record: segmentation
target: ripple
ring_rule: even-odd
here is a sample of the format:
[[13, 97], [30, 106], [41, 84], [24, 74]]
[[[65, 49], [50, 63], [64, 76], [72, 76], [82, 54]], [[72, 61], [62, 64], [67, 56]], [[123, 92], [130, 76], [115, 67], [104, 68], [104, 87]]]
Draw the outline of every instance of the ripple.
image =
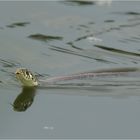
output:
[[5, 60], [1, 58], [0, 59], [0, 65], [1, 63], [3, 67], [11, 67], [9, 68], [14, 67], [15, 67], [20, 64], [16, 62], [12, 62], [11, 60]]
[[140, 54], [138, 53], [130, 52], [118, 49], [108, 47], [100, 45], [94, 45], [94, 46], [102, 49], [105, 50], [118, 53], [127, 55], [136, 56], [140, 57]]
[[114, 62], [100, 58], [97, 58], [93, 56], [91, 56], [88, 54], [86, 55], [84, 51], [85, 50], [81, 50], [77, 52], [78, 51], [74, 51], [67, 49], [62, 48], [57, 46], [52, 45], [51, 44], [49, 49], [51, 49], [51, 50], [63, 53], [68, 54], [74, 55], [86, 58], [94, 60], [99, 62], [106, 63], [116, 63]]
[[6, 27], [11, 28], [20, 27], [24, 27], [29, 24], [31, 23], [29, 22], [15, 22], [17, 23], [13, 23], [9, 25], [6, 25]]
[[137, 16], [138, 15], [139, 17], [140, 13], [138, 12], [132, 11], [128, 11], [126, 12], [112, 12], [112, 14], [125, 15], [131, 15], [134, 16], [132, 15]]
[[118, 26], [121, 28], [125, 28], [128, 27], [126, 28], [131, 27], [135, 27], [140, 25], [140, 22], [136, 22], [138, 23], [128, 24], [123, 24]]
[[63, 38], [64, 37], [57, 36], [53, 36], [40, 34], [31, 34], [33, 35], [29, 35], [28, 38], [30, 38], [36, 40], [47, 42], [53, 40], [62, 40]]
[[115, 20], [109, 19], [108, 20], [104, 20], [104, 22], [109, 23], [115, 22]]
[[67, 44], [71, 46], [73, 48], [79, 50], [83, 50], [83, 49], [76, 46], [75, 46], [73, 42], [68, 42]]
[[128, 15], [140, 15], [140, 13], [139, 12], [129, 11], [130, 12], [126, 12], [123, 14]]
[[96, 3], [93, 1], [85, 1], [81, 0], [80, 2], [80, 0], [76, 1], [72, 0], [68, 0], [66, 1], [61, 1], [61, 3], [62, 3], [69, 6], [85, 6], [94, 5]]

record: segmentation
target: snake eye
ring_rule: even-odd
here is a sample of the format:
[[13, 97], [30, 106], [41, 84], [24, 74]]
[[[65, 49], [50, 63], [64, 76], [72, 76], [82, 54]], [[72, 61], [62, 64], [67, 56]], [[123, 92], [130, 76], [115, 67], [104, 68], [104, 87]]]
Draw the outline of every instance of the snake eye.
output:
[[29, 77], [29, 72], [27, 71], [26, 70], [26, 75], [28, 75]]
[[17, 72], [15, 73], [18, 75], [21, 73]]

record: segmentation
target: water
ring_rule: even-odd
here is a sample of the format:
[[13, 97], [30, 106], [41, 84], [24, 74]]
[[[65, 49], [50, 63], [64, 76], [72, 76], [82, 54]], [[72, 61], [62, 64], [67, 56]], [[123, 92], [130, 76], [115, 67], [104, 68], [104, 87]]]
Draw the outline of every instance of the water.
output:
[[0, 51], [0, 100], [1, 106], [0, 115], [0, 138], [140, 138], [139, 130], [140, 128], [140, 110], [139, 112], [140, 100], [139, 75], [134, 77], [114, 77], [98, 78], [86, 80], [81, 80], [77, 81], [73, 80], [69, 83], [59, 87], [51, 88], [26, 89], [22, 89], [15, 77], [14, 73], [17, 67], [26, 67], [42, 78], [49, 76], [57, 76], [104, 69], [108, 68], [133, 67], [140, 68], [140, 51], [139, 47], [140, 39], [140, 11], [139, 6], [140, 2], [136, 1], [113, 1], [112, 3], [100, 4], [93, 2], [82, 3], [78, 2], [59, 1], [53, 2], [0, 2], [0, 40], [1, 44]]

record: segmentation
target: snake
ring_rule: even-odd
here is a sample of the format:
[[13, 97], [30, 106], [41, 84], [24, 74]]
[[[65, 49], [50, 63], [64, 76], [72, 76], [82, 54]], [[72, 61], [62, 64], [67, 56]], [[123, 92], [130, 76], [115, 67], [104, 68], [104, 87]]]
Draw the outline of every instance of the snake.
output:
[[[133, 72], [139, 71], [140, 73], [140, 69], [136, 68], [118, 68], [102, 70], [98, 70], [89, 72], [75, 73], [77, 74], [65, 75], [59, 76], [49, 77], [45, 80], [41, 79], [38, 79], [36, 75], [34, 74], [29, 70], [25, 68], [17, 68], [15, 72], [16, 77], [19, 82], [20, 82], [23, 87], [33, 87], [44, 86], [44, 85], [46, 86], [50, 84], [55, 84], [56, 82], [63, 81], [78, 79], [90, 78], [99, 77], [111, 76], [115, 76], [117, 77], [118, 75], [123, 76], [121, 75], [125, 76], [123, 75], [127, 76], [132, 74], [129, 73], [135, 73]], [[132, 75], [133, 77], [133, 74]], [[136, 77], [136, 74], [135, 75]]]

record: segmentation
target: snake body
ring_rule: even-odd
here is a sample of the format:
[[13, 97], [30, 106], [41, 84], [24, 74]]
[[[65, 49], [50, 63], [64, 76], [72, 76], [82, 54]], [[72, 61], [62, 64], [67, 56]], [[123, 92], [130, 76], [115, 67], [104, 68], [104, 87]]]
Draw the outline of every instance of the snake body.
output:
[[113, 69], [101, 70], [90, 72], [86, 72], [74, 74], [66, 76], [51, 77], [46, 79], [47, 80], [42, 80], [37, 78], [32, 72], [27, 69], [23, 68], [18, 68], [15, 73], [16, 75], [16, 77], [24, 87], [33, 87], [40, 86], [44, 85], [53, 84], [60, 81], [64, 81], [78, 79], [88, 78], [95, 77], [99, 77], [114, 76], [123, 75], [127, 76], [128, 74], [129, 72], [129, 74], [140, 70], [136, 68], [123, 68]]

